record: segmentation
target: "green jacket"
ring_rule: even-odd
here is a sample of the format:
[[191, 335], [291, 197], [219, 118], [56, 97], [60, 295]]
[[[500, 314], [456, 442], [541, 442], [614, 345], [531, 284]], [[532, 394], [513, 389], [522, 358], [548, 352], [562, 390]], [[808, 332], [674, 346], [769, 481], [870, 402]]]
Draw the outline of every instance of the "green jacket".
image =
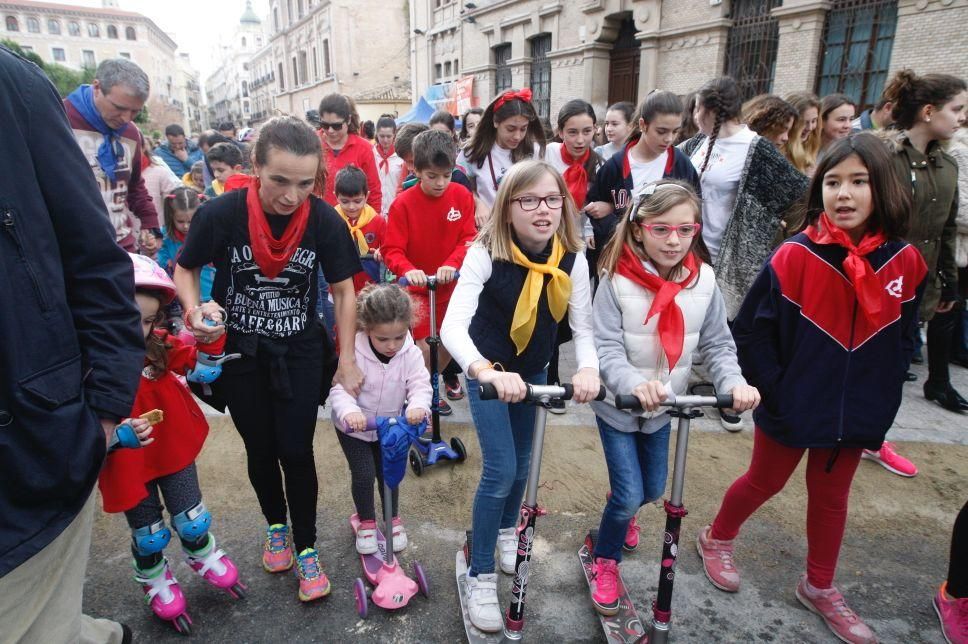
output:
[[927, 154], [923, 154], [912, 146], [903, 132], [894, 142], [894, 162], [904, 188], [912, 191], [914, 206], [911, 215], [907, 240], [919, 249], [929, 269], [925, 291], [920, 310], [920, 318], [925, 321], [931, 320], [940, 301], [957, 300], [958, 276], [955, 261], [956, 217], [958, 209], [958, 169], [956, 161], [942, 149], [937, 140], [928, 145]]

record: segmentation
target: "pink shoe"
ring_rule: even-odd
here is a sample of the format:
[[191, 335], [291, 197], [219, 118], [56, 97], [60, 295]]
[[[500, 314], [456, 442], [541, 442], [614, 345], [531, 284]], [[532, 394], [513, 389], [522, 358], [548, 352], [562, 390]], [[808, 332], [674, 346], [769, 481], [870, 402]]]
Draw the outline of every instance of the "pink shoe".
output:
[[850, 644], [876, 644], [877, 640], [873, 632], [846, 603], [842, 594], [834, 587], [824, 590], [808, 588], [805, 574], [796, 587], [796, 595], [799, 601], [811, 611], [821, 616], [833, 634], [841, 640]]
[[911, 461], [898, 454], [895, 450], [895, 446], [893, 442], [884, 441], [880, 450], [874, 451], [865, 449], [862, 453], [862, 458], [876, 462], [889, 471], [895, 474], [905, 477], [915, 477], [918, 473], [918, 469]]
[[331, 589], [330, 583], [325, 573], [321, 570], [317, 551], [313, 548], [308, 548], [300, 552], [296, 561], [296, 574], [299, 580], [299, 589], [298, 596], [301, 601], [308, 602], [321, 598], [329, 594]]
[[639, 543], [639, 538], [640, 528], [634, 515], [630, 521], [625, 537], [623, 547], [627, 551], [634, 551]]
[[620, 606], [619, 585], [619, 574], [616, 560], [601, 558], [596, 558], [592, 568], [592, 598], [595, 609], [602, 615], [611, 616], [617, 614]]
[[207, 582], [216, 588], [225, 591], [237, 599], [244, 597], [245, 586], [239, 580], [239, 573], [235, 564], [221, 549], [217, 548], [214, 537], [210, 533], [207, 547], [195, 552], [185, 551], [187, 564]]
[[159, 618], [165, 621], [176, 623], [176, 628], [182, 633], [182, 629], [176, 621], [183, 615], [190, 626], [191, 622], [186, 613], [187, 605], [184, 595], [177, 581], [171, 572], [167, 560], [163, 558], [159, 564], [150, 570], [141, 570], [135, 565], [135, 580], [140, 583], [145, 594], [145, 601]]
[[968, 598], [962, 598], [946, 599], [946, 581], [940, 588], [933, 601], [933, 605], [938, 616], [945, 641], [949, 644], [968, 644]]
[[702, 559], [704, 572], [711, 583], [716, 587], [727, 592], [738, 592], [740, 584], [740, 576], [733, 559], [733, 541], [716, 540], [709, 537], [712, 526], [708, 525], [699, 532], [697, 539], [697, 549]]
[[294, 563], [291, 537], [288, 526], [280, 524], [274, 524], [267, 528], [262, 559], [264, 568], [267, 572], [274, 573], [282, 572], [291, 569]]
[[392, 521], [393, 549], [394, 552], [400, 552], [407, 548], [408, 544], [408, 536], [402, 520], [400, 517], [394, 517]]

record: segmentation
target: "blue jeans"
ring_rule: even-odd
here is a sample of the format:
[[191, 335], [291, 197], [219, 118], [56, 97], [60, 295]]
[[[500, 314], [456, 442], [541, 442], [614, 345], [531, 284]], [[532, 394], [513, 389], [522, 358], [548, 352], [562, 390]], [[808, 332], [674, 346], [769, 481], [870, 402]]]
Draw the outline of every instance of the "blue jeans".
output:
[[329, 291], [328, 284], [321, 268], [318, 271], [318, 297], [316, 309], [317, 314], [324, 324], [331, 338], [335, 340], [335, 310], [334, 303], [329, 300]]
[[621, 561], [623, 543], [630, 522], [642, 505], [660, 498], [664, 492], [668, 470], [668, 450], [671, 425], [667, 423], [654, 433], [648, 434], [641, 432], [622, 432], [596, 417], [609, 475], [611, 494], [602, 516], [594, 554], [599, 557]]
[[[481, 479], [475, 495], [472, 519], [473, 536], [470, 569], [472, 575], [489, 574], [495, 571], [494, 551], [496, 546], [498, 529], [510, 528], [516, 525], [527, 481], [534, 431], [535, 409], [532, 403], [507, 404], [497, 400], [480, 401], [477, 379], [467, 378], [467, 395], [481, 450], [483, 465]], [[546, 370], [523, 379], [528, 383], [542, 385], [547, 383]]]

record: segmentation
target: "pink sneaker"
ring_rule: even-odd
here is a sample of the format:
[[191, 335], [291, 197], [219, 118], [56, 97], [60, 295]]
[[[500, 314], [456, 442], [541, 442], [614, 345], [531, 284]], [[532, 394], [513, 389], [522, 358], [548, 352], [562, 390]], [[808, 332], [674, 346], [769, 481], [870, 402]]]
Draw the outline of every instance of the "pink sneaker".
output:
[[394, 552], [400, 552], [407, 548], [408, 544], [408, 536], [402, 520], [400, 517], [394, 517], [392, 521], [393, 549]]
[[602, 615], [611, 616], [617, 614], [620, 606], [619, 587], [619, 574], [616, 560], [601, 558], [596, 558], [592, 568], [592, 598], [595, 609]]
[[315, 548], [308, 548], [299, 553], [296, 563], [296, 574], [299, 580], [299, 589], [298, 596], [301, 601], [308, 602], [321, 598], [329, 594], [331, 589], [330, 583], [325, 573], [321, 570], [318, 553]]
[[795, 592], [799, 601], [811, 611], [821, 616], [833, 634], [841, 640], [850, 644], [876, 644], [877, 640], [873, 632], [846, 603], [842, 594], [834, 587], [824, 590], [808, 588], [805, 574], [798, 584]]
[[727, 592], [738, 592], [740, 584], [740, 576], [733, 559], [733, 541], [716, 540], [709, 537], [711, 526], [707, 525], [699, 533], [697, 537], [697, 549], [702, 559], [704, 572], [711, 583], [716, 587]]
[[634, 551], [639, 543], [639, 538], [640, 528], [634, 515], [629, 523], [624, 541], [623, 548], [627, 551]]
[[274, 573], [282, 572], [291, 569], [294, 563], [291, 537], [288, 526], [280, 524], [275, 524], [267, 527], [267, 534], [264, 544], [264, 550], [262, 559], [264, 568], [267, 572]]
[[862, 454], [862, 458], [876, 462], [889, 471], [895, 474], [905, 477], [915, 477], [918, 473], [918, 469], [911, 461], [901, 456], [896, 452], [894, 443], [886, 441], [884, 441], [880, 450], [874, 451], [865, 449]]
[[968, 644], [968, 598], [946, 599], [946, 581], [940, 588], [933, 601], [934, 607], [939, 619], [943, 636], [948, 644]]

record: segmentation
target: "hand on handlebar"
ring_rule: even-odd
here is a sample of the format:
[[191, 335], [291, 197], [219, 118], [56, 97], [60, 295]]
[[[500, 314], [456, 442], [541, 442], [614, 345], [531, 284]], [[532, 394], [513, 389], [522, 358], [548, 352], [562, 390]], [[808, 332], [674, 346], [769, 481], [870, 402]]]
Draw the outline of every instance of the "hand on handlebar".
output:
[[585, 403], [594, 400], [599, 396], [601, 388], [601, 383], [598, 371], [590, 368], [582, 368], [572, 378], [573, 393], [572, 400], [578, 403]]
[[659, 408], [661, 402], [665, 401], [668, 397], [665, 384], [659, 380], [654, 380], [641, 383], [633, 389], [632, 394], [637, 397], [645, 411], [654, 412]]
[[497, 399], [506, 403], [514, 403], [522, 401], [527, 394], [527, 387], [520, 374], [500, 371], [492, 368], [482, 370], [477, 375], [477, 379], [479, 383], [493, 385], [497, 393]]
[[427, 277], [423, 270], [415, 269], [405, 273], [404, 277], [410, 285], [420, 287], [426, 286], [427, 282]]
[[429, 410], [417, 407], [415, 408], [408, 408], [405, 413], [406, 420], [411, 425], [418, 425], [426, 419], [429, 415]]
[[733, 403], [733, 409], [737, 412], [741, 412], [753, 409], [759, 405], [761, 398], [760, 394], [756, 388], [749, 385], [740, 385], [732, 389]]
[[354, 432], [361, 432], [366, 430], [367, 422], [366, 416], [360, 412], [351, 412], [344, 417], [343, 422], [347, 428]]
[[438, 284], [446, 284], [452, 282], [455, 278], [457, 270], [456, 268], [449, 266], [440, 266], [436, 273], [436, 280]]

